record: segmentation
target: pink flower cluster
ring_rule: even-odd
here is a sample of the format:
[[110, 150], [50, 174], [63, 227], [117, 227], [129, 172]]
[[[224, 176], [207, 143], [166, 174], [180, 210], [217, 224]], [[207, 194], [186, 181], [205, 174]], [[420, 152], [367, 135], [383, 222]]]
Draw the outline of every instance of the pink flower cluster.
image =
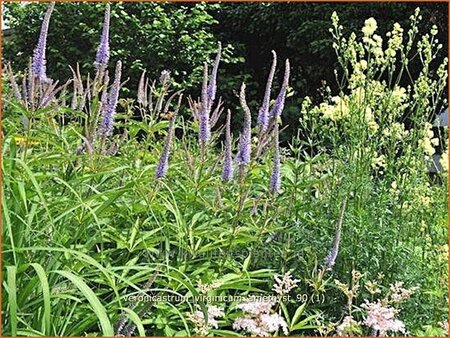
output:
[[278, 314], [270, 312], [274, 304], [272, 302], [258, 301], [251, 301], [237, 305], [237, 307], [247, 314], [242, 317], [237, 318], [233, 324], [233, 329], [238, 330], [244, 330], [255, 336], [265, 337], [281, 328], [285, 334], [288, 334], [288, 328], [284, 319]]
[[388, 331], [399, 332], [405, 333], [405, 327], [403, 322], [395, 318], [398, 312], [398, 310], [388, 306], [384, 305], [379, 301], [373, 303], [366, 301], [366, 303], [361, 305], [361, 307], [367, 310], [367, 316], [364, 322], [365, 325], [372, 328], [374, 330], [379, 331], [379, 335], [384, 336]]
[[413, 287], [409, 289], [404, 288], [403, 286], [403, 282], [396, 282], [393, 286], [391, 283], [390, 288], [391, 293], [390, 297], [390, 301], [398, 304], [410, 298], [413, 293], [418, 290], [418, 287]]
[[347, 336], [352, 334], [355, 327], [358, 327], [359, 323], [360, 322], [355, 321], [352, 316], [346, 316], [343, 320], [341, 324], [338, 326], [336, 331], [338, 336]]
[[[187, 315], [188, 319], [194, 324], [195, 328], [195, 332], [200, 335], [207, 335], [209, 330], [209, 329], [213, 328], [217, 329], [218, 325], [217, 318], [223, 317], [224, 315], [223, 309], [212, 305], [207, 305], [207, 311], [208, 317], [206, 322], [203, 312], [199, 309]], [[196, 307], [199, 308], [199, 306]]]

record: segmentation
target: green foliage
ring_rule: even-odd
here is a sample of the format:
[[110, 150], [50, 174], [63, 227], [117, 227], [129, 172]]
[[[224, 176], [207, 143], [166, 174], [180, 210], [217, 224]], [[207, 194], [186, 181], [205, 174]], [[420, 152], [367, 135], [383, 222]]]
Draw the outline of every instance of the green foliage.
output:
[[[280, 3], [273, 2], [264, 3], [249, 2], [245, 3], [224, 3], [213, 15], [221, 23], [227, 23], [214, 29], [220, 41], [229, 41], [235, 46], [237, 55], [245, 56], [245, 62], [238, 69], [230, 67], [229, 71], [245, 75], [248, 88], [260, 97], [263, 96], [264, 86], [271, 62], [271, 49], [275, 50], [281, 59], [289, 58], [293, 69], [290, 84], [296, 94], [295, 99], [287, 102], [288, 107], [284, 115], [284, 121], [288, 125], [286, 142], [295, 134], [298, 127], [297, 111], [294, 107], [300, 104], [305, 95], [318, 100], [321, 96], [320, 88], [329, 86], [334, 90], [338, 89], [332, 70], [337, 67], [336, 54], [332, 47], [332, 39], [329, 33], [331, 12], [336, 11], [345, 23], [344, 32], [347, 36], [351, 32], [360, 31], [365, 18], [374, 17], [378, 23], [378, 32], [384, 39], [384, 34], [392, 29], [393, 25], [397, 22], [405, 27], [417, 4], [413, 3], [373, 3], [369, 5], [362, 3], [324, 3], [302, 2]], [[444, 58], [448, 49], [448, 30], [447, 3], [425, 3], [421, 5], [423, 19], [419, 24], [420, 31], [429, 31], [433, 25], [437, 25], [439, 30], [437, 38], [444, 45], [437, 57]], [[421, 63], [412, 59], [409, 70], [414, 77], [421, 71]], [[250, 103], [256, 108], [261, 103], [259, 101]]]
[[[110, 35], [111, 61], [121, 60], [126, 66], [123, 73], [123, 79], [130, 79], [126, 87], [135, 92], [142, 69], [152, 74], [158, 74], [163, 70], [168, 69], [179, 84], [186, 88], [194, 89], [201, 80], [202, 62], [215, 52], [217, 45], [217, 39], [212, 32], [212, 27], [216, 22], [208, 12], [218, 5], [200, 4], [185, 4], [136, 2], [112, 3]], [[104, 4], [98, 3], [68, 2], [57, 5], [51, 19], [48, 40], [47, 60], [49, 76], [55, 79], [67, 79], [71, 74], [69, 67], [79, 63], [82, 69], [92, 73], [96, 50], [100, 40], [101, 28], [103, 18]], [[32, 47], [36, 44], [40, 29], [41, 19], [46, 4], [36, 4], [25, 6], [13, 2], [5, 4], [5, 20], [13, 35], [4, 40], [3, 58], [12, 62], [14, 70], [24, 69], [28, 63], [28, 58], [32, 56]], [[224, 62], [234, 62], [231, 56], [232, 48], [229, 44], [224, 50]]]

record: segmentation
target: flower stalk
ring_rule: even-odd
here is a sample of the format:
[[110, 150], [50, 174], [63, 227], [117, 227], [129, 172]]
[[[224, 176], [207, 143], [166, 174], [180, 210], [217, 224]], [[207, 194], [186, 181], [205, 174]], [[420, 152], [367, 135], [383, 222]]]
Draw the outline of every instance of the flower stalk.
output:
[[107, 67], [110, 55], [109, 42], [110, 15], [110, 5], [106, 3], [102, 33], [101, 38], [99, 46], [97, 50], [96, 58], [94, 64], [98, 71], [103, 72]]
[[49, 26], [50, 19], [56, 2], [49, 2], [42, 24], [38, 42], [34, 51], [31, 68], [34, 76], [38, 78], [40, 82], [45, 83], [51, 82], [46, 73], [46, 50], [47, 38]]
[[223, 168], [222, 173], [222, 178], [225, 182], [230, 181], [233, 177], [233, 171], [232, 154], [231, 143], [232, 145], [231, 126], [231, 112], [228, 108], [227, 115], [227, 117], [225, 135], [225, 151]]

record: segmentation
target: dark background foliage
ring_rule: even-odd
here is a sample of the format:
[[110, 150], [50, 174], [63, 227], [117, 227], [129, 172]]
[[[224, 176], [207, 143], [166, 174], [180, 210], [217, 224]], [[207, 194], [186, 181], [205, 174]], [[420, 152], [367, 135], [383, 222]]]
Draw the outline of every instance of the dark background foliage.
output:
[[[292, 66], [291, 84], [295, 95], [288, 100], [283, 120], [290, 127], [283, 135], [289, 137], [296, 129], [298, 108], [302, 98], [307, 95], [317, 99], [320, 95], [320, 88], [327, 85], [335, 89], [334, 72], [336, 60], [329, 33], [330, 17], [333, 11], [337, 12], [344, 27], [344, 34], [360, 30], [366, 18], [373, 17], [378, 21], [378, 34], [383, 36], [397, 21], [407, 30], [409, 17], [416, 7], [421, 7], [423, 18], [419, 32], [428, 32], [434, 23], [439, 27], [438, 38], [443, 45], [438, 61], [448, 53], [447, 3], [220, 3], [128, 3], [113, 3], [111, 25], [111, 61], [121, 59], [125, 65], [124, 74], [129, 78], [124, 95], [134, 95], [141, 71], [145, 69], [157, 79], [162, 69], [169, 69], [178, 85], [186, 88], [187, 92], [197, 95], [200, 87], [201, 68], [204, 60], [213, 58], [217, 41], [223, 41], [225, 48], [224, 58], [219, 75], [219, 95], [223, 95], [230, 108], [237, 106], [236, 92], [243, 80], [247, 82], [247, 93], [251, 107], [256, 110], [261, 101], [270, 62], [272, 48], [278, 53], [279, 59], [274, 90], [280, 86], [284, 58], [289, 58]], [[92, 70], [102, 24], [104, 3], [58, 3], [51, 20], [48, 42], [48, 74], [55, 79], [66, 79], [71, 74], [68, 65], [80, 64], [84, 74]], [[36, 43], [45, 4], [34, 4], [20, 7], [17, 3], [6, 3], [5, 20], [11, 29], [3, 45], [3, 61], [11, 61], [15, 70], [24, 69]], [[415, 74], [421, 69], [412, 63], [411, 73]]]

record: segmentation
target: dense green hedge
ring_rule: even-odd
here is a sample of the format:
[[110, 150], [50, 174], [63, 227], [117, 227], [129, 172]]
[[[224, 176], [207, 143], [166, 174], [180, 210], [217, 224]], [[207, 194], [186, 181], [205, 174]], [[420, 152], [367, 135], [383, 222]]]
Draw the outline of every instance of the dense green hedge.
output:
[[[111, 61], [120, 59], [126, 66], [124, 70], [124, 78], [130, 78], [126, 87], [135, 91], [141, 71], [145, 69], [157, 79], [162, 70], [168, 69], [177, 82], [189, 88], [198, 83], [203, 62], [217, 48], [217, 39], [212, 32], [212, 26], [218, 22], [209, 14], [217, 5], [204, 4], [132, 3], [124, 3], [112, 4], [110, 35]], [[94, 71], [93, 63], [100, 38], [104, 7], [103, 3], [81, 3], [71, 2], [57, 5], [51, 19], [48, 40], [47, 60], [49, 77], [66, 80], [71, 74], [69, 67], [79, 63], [84, 74]], [[5, 14], [6, 23], [12, 30], [12, 36], [5, 41], [3, 59], [13, 62], [13, 68], [19, 70], [25, 67], [36, 43], [46, 4], [34, 4], [23, 7], [17, 3], [5, 4], [6, 9]], [[229, 61], [230, 47], [225, 49], [225, 62]]]

